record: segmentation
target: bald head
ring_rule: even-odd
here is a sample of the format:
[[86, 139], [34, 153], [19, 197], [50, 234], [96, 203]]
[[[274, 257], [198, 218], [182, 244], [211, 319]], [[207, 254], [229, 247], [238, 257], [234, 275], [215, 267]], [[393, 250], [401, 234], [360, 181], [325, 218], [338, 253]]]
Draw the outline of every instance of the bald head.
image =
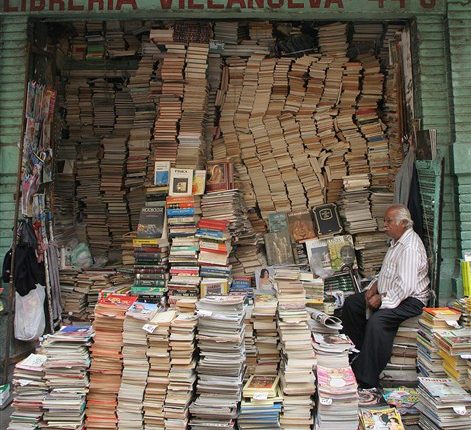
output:
[[409, 210], [404, 205], [394, 204], [389, 207], [385, 213], [384, 222], [385, 233], [389, 236], [396, 240], [398, 240], [404, 233], [407, 230], [413, 226], [413, 222]]

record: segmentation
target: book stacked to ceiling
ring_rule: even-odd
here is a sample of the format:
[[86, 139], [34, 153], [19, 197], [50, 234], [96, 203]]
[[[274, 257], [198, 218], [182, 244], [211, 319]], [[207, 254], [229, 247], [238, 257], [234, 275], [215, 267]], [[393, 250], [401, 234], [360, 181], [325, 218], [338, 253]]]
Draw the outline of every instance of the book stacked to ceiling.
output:
[[266, 375], [273, 375], [278, 374], [278, 370], [280, 359], [280, 354], [278, 346], [279, 341], [279, 337], [277, 329], [276, 315], [278, 304], [274, 289], [264, 288], [257, 288], [254, 299], [254, 308], [252, 314], [255, 342], [257, 353], [255, 374]]
[[[257, 350], [255, 342], [255, 338], [253, 312], [254, 307], [253, 302], [253, 296], [247, 300], [245, 308], [245, 315], [244, 322], [245, 328], [244, 339], [244, 343], [246, 354], [246, 371], [244, 377], [244, 382], [246, 382], [249, 377], [255, 374], [255, 372], [257, 365]], [[247, 294], [230, 291], [230, 295], [240, 295], [246, 298]], [[231, 287], [235, 284], [233, 280], [233, 284]]]
[[144, 416], [145, 428], [165, 428], [165, 422], [164, 403], [166, 398], [169, 382], [170, 360], [170, 348], [169, 344], [170, 332], [170, 326], [176, 315], [176, 310], [169, 310], [167, 311], [159, 312], [150, 320], [146, 329], [148, 333], [147, 335], [148, 347], [147, 355], [149, 362], [149, 370], [144, 398]]
[[76, 21], [72, 23], [73, 29], [73, 33], [70, 38], [69, 42], [70, 46], [70, 53], [71, 57], [75, 60], [84, 60], [85, 58], [87, 45], [86, 44], [85, 34], [86, 30], [86, 23], [83, 21]]
[[12, 404], [13, 410], [10, 416], [10, 422], [8, 429], [14, 430], [27, 429], [37, 429], [41, 421], [43, 414], [42, 402], [48, 391], [48, 387], [44, 378], [44, 365], [47, 359], [46, 355], [42, 354], [30, 354], [29, 356], [15, 365], [12, 383], [14, 390], [14, 399]]
[[188, 428], [189, 416], [189, 407], [193, 397], [194, 384], [196, 380], [196, 364], [197, 360], [195, 356], [196, 344], [195, 335], [197, 323], [197, 318], [193, 311], [185, 313], [179, 313], [177, 317], [171, 322], [170, 335], [170, 363], [169, 382], [164, 406], [165, 422], [166, 429], [171, 430], [184, 430]]
[[242, 385], [245, 366], [244, 333], [244, 315], [243, 298], [235, 296], [214, 296], [202, 298], [197, 304], [198, 324], [198, 332], [197, 336], [200, 358], [197, 368], [197, 397], [190, 407], [191, 417], [190, 428], [215, 427], [230, 429], [236, 428], [237, 413], [242, 393]]
[[243, 387], [243, 398], [239, 415], [237, 422], [240, 430], [249, 429], [280, 429], [280, 423], [279, 419], [282, 407], [283, 399], [280, 393], [279, 386], [279, 375], [252, 375]]
[[117, 413], [117, 398], [121, 383], [122, 365], [123, 327], [126, 311], [135, 301], [135, 297], [113, 294], [100, 298], [95, 310], [95, 319], [93, 325], [95, 333], [94, 342], [91, 348], [92, 361], [90, 369], [90, 388], [87, 396], [86, 417], [86, 429], [111, 428], [116, 428], [118, 422]]
[[137, 236], [137, 232], [131, 231], [123, 235], [121, 247], [121, 259], [123, 267], [129, 267], [134, 266], [135, 262], [134, 253], [133, 241]]
[[425, 308], [419, 320], [419, 328], [417, 336], [417, 355], [418, 353], [417, 365], [421, 376], [436, 378], [446, 378], [447, 376], [443, 366], [443, 358], [440, 356], [438, 342], [434, 334], [441, 331], [446, 331], [450, 329], [450, 325], [448, 325], [447, 320], [457, 320], [456, 314], [460, 313], [449, 308]]
[[214, 24], [214, 39], [218, 41], [224, 42], [226, 44], [236, 45], [243, 39], [248, 38], [248, 27], [246, 22], [240, 21], [216, 21]]
[[105, 42], [103, 25], [103, 21], [86, 21], [86, 30], [85, 37], [87, 46], [86, 53], [86, 60], [99, 60], [104, 58], [105, 52]]
[[216, 296], [228, 295], [231, 281], [231, 268], [229, 264], [229, 255], [232, 249], [231, 240], [228, 228], [229, 223], [225, 220], [210, 219], [203, 217], [198, 221], [196, 236], [199, 240], [199, 248], [198, 263], [200, 267], [200, 274], [201, 278], [200, 289], [200, 296], [204, 297], [209, 295]]
[[179, 124], [178, 143], [179, 141], [176, 163], [177, 166], [183, 168], [201, 168], [206, 160], [202, 159], [202, 155], [206, 152], [203, 133], [207, 106], [208, 93], [206, 75], [209, 47], [207, 43], [189, 43], [186, 53], [184, 74], [185, 76], [185, 82], [182, 106], [182, 116]]
[[123, 325], [123, 347], [122, 351], [123, 363], [122, 377], [118, 395], [118, 402], [117, 413], [119, 422], [118, 428], [143, 428], [143, 401], [148, 375], [149, 365], [147, 357], [148, 346], [147, 345], [147, 333], [142, 327], [154, 317], [158, 310], [158, 304], [146, 303], [137, 301], [132, 304], [126, 312], [126, 314]]
[[319, 402], [316, 421], [319, 428], [333, 428], [341, 430], [356, 430], [359, 424], [358, 413], [358, 399], [357, 384], [351, 367], [325, 367], [317, 365], [317, 373]]
[[315, 391], [315, 376], [313, 372], [313, 367], [315, 363], [315, 356], [311, 342], [311, 333], [307, 323], [309, 316], [306, 310], [306, 303], [305, 292], [299, 278], [299, 270], [276, 268], [274, 277], [276, 285], [278, 304], [278, 316], [277, 321], [280, 340], [281, 353], [280, 384], [283, 394], [283, 411], [280, 422], [282, 427], [295, 427], [301, 429], [310, 429], [313, 423], [312, 410], [314, 406], [313, 395]]
[[133, 285], [131, 290], [132, 294], [138, 296], [139, 300], [159, 304], [165, 303], [165, 297], [167, 290], [167, 274], [169, 246], [167, 235], [167, 229], [164, 202], [161, 205], [155, 206], [154, 205], [141, 208], [141, 214], [137, 231], [137, 237], [133, 240], [135, 261], [134, 270], [135, 276]]
[[49, 390], [43, 402], [44, 413], [43, 417], [44, 425], [48, 428], [82, 428], [84, 424], [86, 396], [88, 391], [89, 383], [87, 372], [90, 365], [89, 347], [93, 336], [93, 331], [90, 325], [76, 326], [63, 326], [59, 331], [46, 337], [42, 344], [42, 349], [47, 357], [44, 367], [44, 378]]
[[388, 242], [389, 238], [386, 234], [379, 232], [369, 232], [367, 233], [359, 233], [355, 235], [355, 249], [358, 260], [359, 272], [364, 277], [372, 277], [379, 273], [381, 266], [388, 249]]
[[419, 377], [419, 385], [418, 389], [419, 397], [419, 402], [417, 406], [421, 414], [419, 423], [420, 427], [427, 430], [450, 429], [467, 429], [471, 427], [471, 417], [467, 409], [471, 407], [471, 397], [456, 381], [446, 378], [435, 378]]
[[419, 328], [418, 322], [420, 318], [414, 317], [404, 321], [399, 327], [394, 340], [393, 345], [392, 355], [381, 376], [383, 386], [389, 386], [412, 385], [416, 383], [417, 377], [416, 365], [417, 357], [417, 336]]

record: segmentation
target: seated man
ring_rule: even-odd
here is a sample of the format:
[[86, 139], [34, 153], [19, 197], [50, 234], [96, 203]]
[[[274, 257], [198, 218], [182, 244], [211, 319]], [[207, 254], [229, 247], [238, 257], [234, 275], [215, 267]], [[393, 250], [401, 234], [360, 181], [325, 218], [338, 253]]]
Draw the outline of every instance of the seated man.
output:
[[[391, 356], [394, 338], [400, 324], [407, 319], [421, 314], [423, 307], [427, 304], [430, 294], [426, 251], [420, 237], [412, 230], [413, 223], [408, 209], [401, 205], [392, 205], [386, 212], [384, 220], [385, 233], [392, 238], [391, 245], [384, 259], [378, 278], [367, 291], [350, 296], [346, 299], [342, 313], [344, 331], [351, 339], [360, 353], [352, 362], [352, 367], [361, 388], [377, 387], [379, 383], [379, 375], [386, 366]], [[367, 320], [367, 314], [371, 315]]]

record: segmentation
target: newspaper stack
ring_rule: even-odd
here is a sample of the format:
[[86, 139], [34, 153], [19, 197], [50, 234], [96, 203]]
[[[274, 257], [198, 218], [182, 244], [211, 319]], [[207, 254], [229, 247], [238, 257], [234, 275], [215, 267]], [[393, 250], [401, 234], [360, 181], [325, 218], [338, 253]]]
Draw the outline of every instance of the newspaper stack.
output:
[[200, 358], [197, 368], [198, 379], [197, 386], [197, 398], [190, 407], [191, 416], [190, 425], [192, 429], [217, 428], [227, 430], [236, 428], [235, 420], [242, 392], [242, 384], [245, 365], [244, 332], [244, 317], [243, 298], [235, 296], [213, 296], [203, 298], [197, 303], [198, 327], [198, 345], [200, 352]]

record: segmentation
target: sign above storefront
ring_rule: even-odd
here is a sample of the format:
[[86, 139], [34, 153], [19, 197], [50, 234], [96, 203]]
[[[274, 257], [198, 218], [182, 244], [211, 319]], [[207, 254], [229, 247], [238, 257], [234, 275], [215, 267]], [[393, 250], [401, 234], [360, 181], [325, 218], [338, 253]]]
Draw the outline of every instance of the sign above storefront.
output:
[[[121, 18], [125, 15], [134, 16], [141, 16], [148, 19], [153, 19], [166, 16], [174, 18], [182, 18], [193, 17], [198, 13], [198, 18], [251, 18], [284, 19], [296, 16], [297, 19], [334, 19], [369, 18], [373, 15], [384, 18], [398, 18], [430, 13], [440, 14], [445, 12], [445, 0], [0, 0], [0, 14], [10, 14], [47, 15], [60, 17], [65, 15], [90, 16], [104, 15], [111, 17]], [[149, 16], [149, 12], [156, 15]]]

